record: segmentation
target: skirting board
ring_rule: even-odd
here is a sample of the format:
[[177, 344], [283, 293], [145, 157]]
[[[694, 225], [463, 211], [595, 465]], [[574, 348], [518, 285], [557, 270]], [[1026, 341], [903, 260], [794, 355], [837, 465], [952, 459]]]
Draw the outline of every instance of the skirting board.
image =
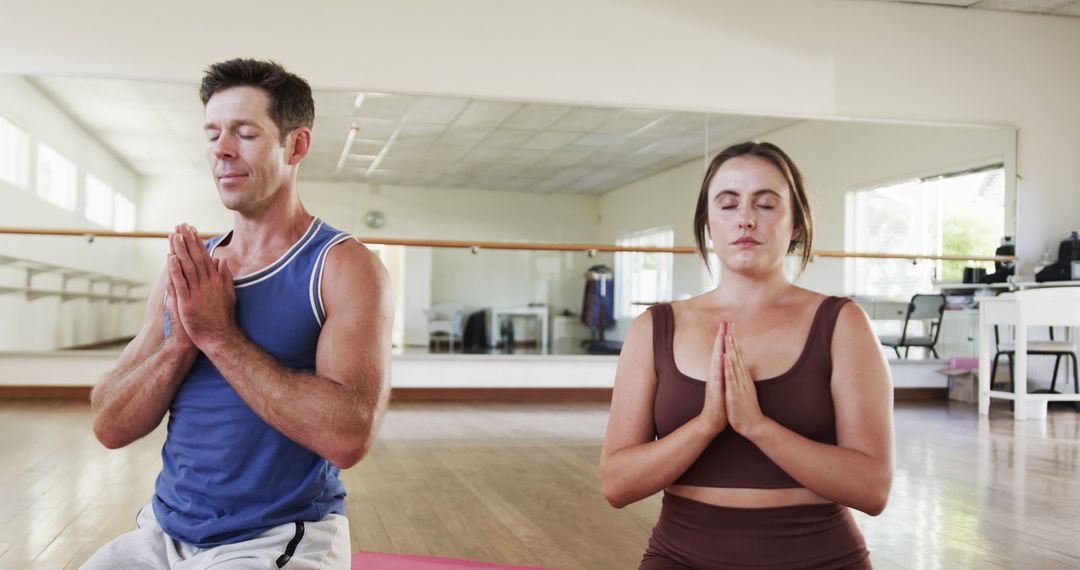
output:
[[[405, 402], [538, 402], [544, 403], [575, 402], [610, 402], [612, 389], [608, 388], [397, 388], [392, 391], [392, 401]], [[0, 385], [0, 400], [89, 400], [91, 386], [20, 386]], [[894, 398], [898, 401], [914, 401], [947, 400], [948, 390], [941, 388], [894, 388]]]

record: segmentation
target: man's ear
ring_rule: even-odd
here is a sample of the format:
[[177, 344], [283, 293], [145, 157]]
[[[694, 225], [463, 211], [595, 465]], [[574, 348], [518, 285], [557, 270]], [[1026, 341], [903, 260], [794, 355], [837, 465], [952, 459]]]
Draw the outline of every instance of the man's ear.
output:
[[304, 159], [309, 152], [311, 147], [311, 132], [309, 128], [305, 127], [299, 127], [290, 133], [286, 142], [286, 150], [288, 154], [287, 158], [290, 165], [297, 165]]

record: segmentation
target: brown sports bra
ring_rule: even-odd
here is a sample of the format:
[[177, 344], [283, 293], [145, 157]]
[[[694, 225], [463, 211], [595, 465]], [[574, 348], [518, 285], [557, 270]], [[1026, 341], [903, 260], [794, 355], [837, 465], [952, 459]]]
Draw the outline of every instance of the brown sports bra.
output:
[[[851, 299], [839, 297], [827, 297], [817, 309], [802, 353], [792, 368], [777, 377], [756, 381], [758, 400], [764, 414], [787, 428], [818, 442], [836, 444], [836, 429], [831, 387], [831, 339], [840, 308]], [[676, 484], [710, 487], [775, 489], [802, 487], [749, 440], [729, 427], [714, 438], [694, 463], [676, 480]], [[688, 376], [678, 370], [673, 358], [674, 316], [670, 303], [650, 307], [653, 320], [653, 346], [657, 386], [654, 405], [655, 436], [662, 438], [698, 415], [704, 406], [705, 382]]]

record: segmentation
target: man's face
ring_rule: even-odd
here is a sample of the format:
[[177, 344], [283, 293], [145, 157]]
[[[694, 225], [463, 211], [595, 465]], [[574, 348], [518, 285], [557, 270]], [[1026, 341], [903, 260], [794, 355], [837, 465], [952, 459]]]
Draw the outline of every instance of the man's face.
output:
[[227, 209], [242, 212], [254, 212], [265, 206], [288, 180], [289, 170], [288, 158], [291, 136], [283, 146], [278, 128], [269, 116], [269, 96], [262, 90], [254, 87], [242, 86], [229, 88], [215, 93], [206, 103], [204, 131], [208, 142], [208, 161], [223, 203]]

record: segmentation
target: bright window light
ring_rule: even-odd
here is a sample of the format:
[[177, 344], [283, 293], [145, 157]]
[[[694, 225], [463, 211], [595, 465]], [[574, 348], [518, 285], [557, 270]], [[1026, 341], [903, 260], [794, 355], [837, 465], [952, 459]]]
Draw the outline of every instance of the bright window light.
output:
[[113, 230], [120, 232], [131, 232], [135, 230], [136, 213], [134, 203], [126, 197], [118, 193], [114, 193], [114, 211]]
[[0, 115], [0, 180], [16, 187], [26, 189], [28, 184], [29, 142], [27, 133]]
[[37, 192], [38, 196], [56, 205], [68, 210], [75, 211], [77, 198], [77, 184], [76, 167], [72, 162], [44, 144], [39, 144], [37, 162]]
[[[1004, 234], [1004, 204], [1005, 174], [1003, 168], [996, 166], [904, 182], [852, 192], [847, 195], [847, 207], [852, 223], [847, 227], [846, 245], [852, 251], [914, 254], [991, 256]], [[992, 264], [963, 261], [910, 262], [905, 260], [849, 258], [845, 261], [847, 288], [855, 294], [905, 299], [913, 294], [933, 291], [937, 282], [961, 281], [964, 266], [982, 265], [992, 272]]]
[[86, 180], [86, 196], [85, 215], [87, 219], [96, 224], [105, 227], [112, 227], [113, 218], [114, 190], [95, 176], [89, 175]]
[[[634, 317], [640, 314], [652, 304], [671, 301], [673, 276], [673, 254], [652, 252], [617, 252], [615, 263], [615, 276], [618, 285], [615, 290], [615, 297], [617, 305], [617, 315], [621, 317]], [[674, 231], [670, 226], [666, 226], [634, 233], [617, 240], [617, 245], [628, 247], [672, 247], [674, 242]]]

